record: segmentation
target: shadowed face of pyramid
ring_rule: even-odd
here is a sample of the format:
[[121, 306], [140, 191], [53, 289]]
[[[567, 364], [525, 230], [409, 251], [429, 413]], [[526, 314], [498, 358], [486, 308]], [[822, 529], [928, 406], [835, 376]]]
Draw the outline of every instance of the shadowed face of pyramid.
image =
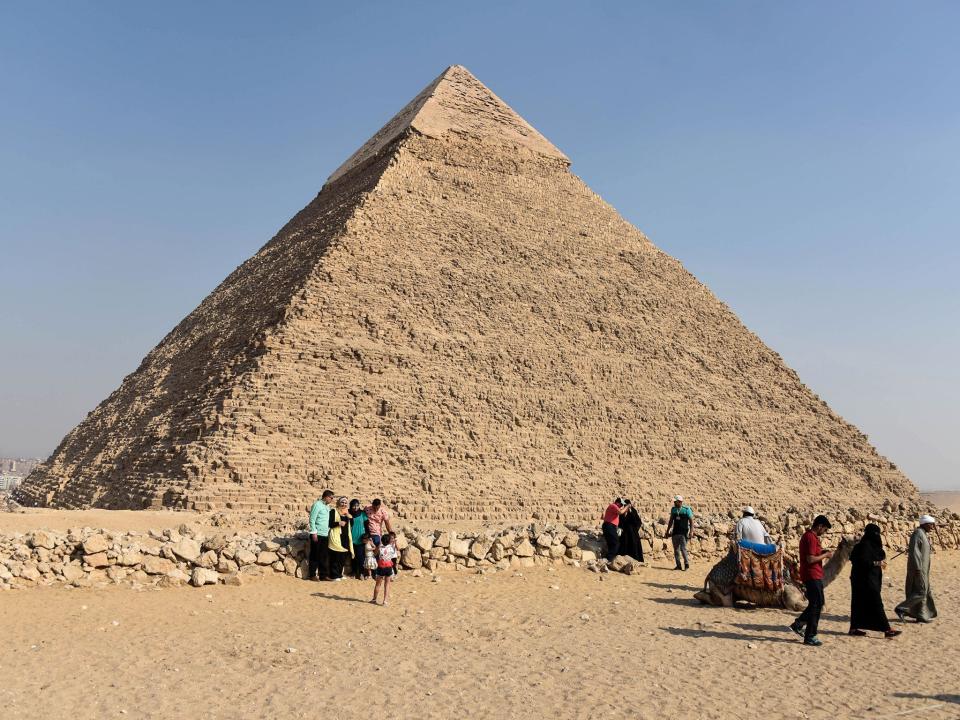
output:
[[142, 507], [160, 505], [262, 512], [297, 511], [327, 486], [349, 497], [383, 497], [409, 518], [490, 522], [509, 519], [593, 518], [616, 495], [630, 496], [644, 510], [666, 507], [679, 491], [703, 511], [753, 507], [876, 504], [889, 496], [916, 496], [912, 484], [816, 396], [711, 293], [570, 173], [568, 158], [461, 66], [444, 72], [332, 174], [320, 194], [175, 328], [20, 488], [21, 502], [62, 506]]

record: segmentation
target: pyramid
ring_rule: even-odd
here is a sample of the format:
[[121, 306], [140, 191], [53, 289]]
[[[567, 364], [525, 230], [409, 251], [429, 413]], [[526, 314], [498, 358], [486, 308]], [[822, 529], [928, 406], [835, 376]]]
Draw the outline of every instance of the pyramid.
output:
[[568, 158], [462, 66], [449, 67], [330, 176], [318, 196], [175, 327], [22, 485], [16, 498], [24, 504], [71, 508], [173, 507], [265, 513], [300, 509], [326, 487], [361, 499], [381, 495], [406, 518], [487, 521], [535, 517], [592, 520], [611, 497], [624, 493], [645, 509], [661, 509], [680, 491], [705, 513], [749, 503], [769, 508], [868, 505], [918, 495], [912, 483], [818, 397], [715, 296], [570, 172]]

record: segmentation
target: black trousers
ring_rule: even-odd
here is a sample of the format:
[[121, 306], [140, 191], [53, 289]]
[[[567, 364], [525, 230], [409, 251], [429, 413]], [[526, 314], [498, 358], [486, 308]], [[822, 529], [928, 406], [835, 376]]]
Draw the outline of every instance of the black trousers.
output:
[[364, 549], [364, 545], [355, 543], [353, 547], [354, 549], [354, 556], [352, 562], [352, 569], [354, 577], [359, 579], [369, 573], [363, 569]]
[[611, 561], [617, 556], [619, 548], [619, 537], [617, 531], [617, 527], [611, 523], [605, 522], [602, 525], [602, 533], [607, 546], [607, 559]]
[[344, 551], [340, 552], [331, 550], [329, 551], [330, 567], [330, 579], [342, 578], [344, 568], [350, 559], [350, 555], [349, 551]]
[[329, 578], [329, 561], [328, 538], [324, 536], [317, 536], [316, 541], [311, 534], [309, 545], [309, 580], [318, 577], [323, 580]]
[[824, 588], [822, 580], [808, 580], [804, 582], [808, 604], [796, 622], [805, 624], [804, 636], [806, 640], [818, 635], [818, 626], [822, 609], [825, 603], [824, 592]]

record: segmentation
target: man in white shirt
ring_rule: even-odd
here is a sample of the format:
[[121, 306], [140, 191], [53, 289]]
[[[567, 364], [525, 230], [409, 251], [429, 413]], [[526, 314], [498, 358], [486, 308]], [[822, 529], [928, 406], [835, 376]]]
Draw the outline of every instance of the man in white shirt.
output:
[[775, 543], [771, 536], [769, 535], [761, 521], [755, 517], [755, 510], [750, 506], [743, 508], [743, 515], [736, 525], [736, 541], [746, 540], [754, 543], [761, 544], [771, 545]]

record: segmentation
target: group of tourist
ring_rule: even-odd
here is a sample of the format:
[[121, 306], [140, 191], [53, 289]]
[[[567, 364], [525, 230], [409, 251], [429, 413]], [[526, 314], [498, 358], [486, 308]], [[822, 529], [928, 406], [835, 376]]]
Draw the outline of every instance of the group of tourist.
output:
[[[887, 562], [879, 525], [869, 523], [851, 553], [851, 607], [849, 636], [863, 637], [868, 630], [883, 632], [888, 639], [898, 636], [902, 631], [893, 629], [886, 616], [881, 595], [882, 581]], [[820, 538], [832, 527], [827, 517], [819, 514], [801, 538], [799, 546], [799, 572], [808, 606], [789, 627], [809, 646], [821, 646], [822, 642], [818, 636], [819, 621], [824, 602], [824, 564], [834, 553], [821, 547]], [[906, 599], [893, 611], [902, 622], [908, 616], [919, 623], [928, 623], [938, 615], [930, 583], [931, 534], [937, 522], [931, 515], [923, 515], [909, 541], [905, 591]], [[617, 498], [604, 510], [601, 527], [607, 550], [606, 556], [609, 562], [618, 555], [628, 555], [643, 562], [643, 550], [639, 535], [644, 523], [631, 501]], [[676, 571], [690, 568], [686, 545], [693, 533], [693, 511], [684, 504], [682, 495], [675, 495], [665, 534], [672, 541]], [[755, 549], [775, 549], [775, 542], [751, 506], [746, 506], [734, 530], [734, 538], [737, 543]]]
[[[606, 545], [606, 556], [609, 562], [618, 555], [630, 556], [643, 563], [644, 557], [640, 533], [643, 527], [643, 522], [638, 510], [629, 499], [616, 498], [604, 511], [601, 522], [601, 529]], [[677, 570], [688, 570], [690, 565], [686, 542], [692, 537], [693, 527], [693, 511], [684, 504], [682, 496], [676, 494], [671, 510], [665, 536], [671, 538]]]
[[309, 535], [308, 580], [321, 581], [341, 581], [347, 569], [356, 580], [375, 578], [372, 603], [376, 605], [382, 587], [382, 605], [388, 605], [390, 581], [399, 569], [397, 546], [390, 513], [379, 497], [364, 507], [358, 499], [348, 501], [346, 497], [335, 498], [333, 491], [326, 489], [310, 509], [308, 527]]
[[[868, 630], [883, 632], [887, 638], [897, 637], [902, 631], [892, 629], [885, 612], [881, 595], [883, 571], [887, 566], [886, 552], [883, 547], [880, 526], [870, 522], [851, 554], [851, 606], [849, 636], [864, 637]], [[928, 623], [938, 615], [930, 581], [931, 544], [929, 535], [936, 529], [936, 519], [929, 515], [923, 515], [911, 536], [907, 550], [907, 569], [905, 585], [905, 599], [893, 611], [902, 622], [909, 616], [919, 623]], [[804, 582], [808, 606], [789, 628], [802, 637], [805, 644], [815, 646], [823, 644], [817, 636], [820, 613], [824, 603], [823, 578], [823, 562], [831, 557], [833, 553], [822, 548], [819, 538], [832, 526], [824, 515], [816, 517], [811, 527], [802, 536], [799, 549], [801, 578]]]

